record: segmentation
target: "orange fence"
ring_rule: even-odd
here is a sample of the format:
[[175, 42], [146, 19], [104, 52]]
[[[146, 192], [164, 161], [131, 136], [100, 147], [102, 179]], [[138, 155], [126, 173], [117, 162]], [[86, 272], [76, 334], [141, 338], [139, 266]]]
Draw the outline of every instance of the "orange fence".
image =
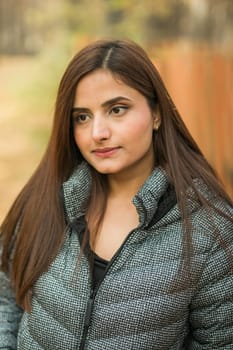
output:
[[189, 129], [205, 155], [209, 161], [216, 170], [224, 184], [229, 194], [233, 197], [233, 55], [214, 52], [205, 48], [183, 50], [172, 48], [161, 59], [155, 63], [159, 70], [165, 82], [169, 92]]

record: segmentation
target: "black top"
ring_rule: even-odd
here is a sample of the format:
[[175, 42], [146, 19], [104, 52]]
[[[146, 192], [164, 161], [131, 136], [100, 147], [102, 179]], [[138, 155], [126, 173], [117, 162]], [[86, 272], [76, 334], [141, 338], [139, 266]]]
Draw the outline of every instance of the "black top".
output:
[[[88, 242], [87, 243], [84, 247], [84, 253], [86, 253], [89, 259], [90, 264], [92, 268], [93, 286], [95, 288], [100, 280], [103, 278], [106, 268], [108, 264], [108, 261], [100, 257], [91, 250]], [[70, 224], [75, 229], [78, 234], [79, 242], [80, 240], [80, 245], [82, 245], [83, 238], [86, 225], [86, 222], [84, 217], [80, 217]]]
[[100, 257], [96, 254], [94, 252], [94, 256], [93, 273], [93, 280], [94, 288], [98, 283], [103, 277], [106, 269], [106, 268], [108, 264], [108, 261]]
[[[176, 194], [173, 186], [170, 183], [164, 195], [160, 199], [158, 203], [158, 208], [155, 214], [150, 223], [147, 227], [148, 228], [152, 226], [164, 216], [177, 202]], [[91, 251], [88, 241], [84, 250], [89, 258], [90, 263], [92, 267], [93, 283], [94, 289], [98, 283], [103, 277], [105, 273], [109, 261], [106, 260], [100, 257]], [[85, 216], [82, 216], [69, 223], [72, 228], [77, 232], [79, 238], [80, 244], [82, 244], [83, 236], [86, 226]]]

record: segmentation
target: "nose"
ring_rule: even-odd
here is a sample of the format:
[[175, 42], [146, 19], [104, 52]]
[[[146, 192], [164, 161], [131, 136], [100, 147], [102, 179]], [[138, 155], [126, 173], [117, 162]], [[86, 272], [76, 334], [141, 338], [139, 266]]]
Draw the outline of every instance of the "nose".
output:
[[104, 116], [97, 116], [93, 118], [92, 131], [92, 137], [95, 142], [98, 142], [103, 141], [109, 139], [111, 132], [108, 122]]

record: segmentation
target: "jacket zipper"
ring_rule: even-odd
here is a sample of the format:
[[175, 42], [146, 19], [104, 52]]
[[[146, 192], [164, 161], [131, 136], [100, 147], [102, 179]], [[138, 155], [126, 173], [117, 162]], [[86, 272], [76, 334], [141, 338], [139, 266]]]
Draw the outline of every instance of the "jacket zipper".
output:
[[79, 350], [84, 350], [87, 335], [89, 326], [90, 326], [92, 313], [96, 294], [97, 294], [98, 290], [108, 271], [112, 265], [115, 260], [116, 260], [124, 246], [136, 229], [133, 229], [128, 235], [109, 263], [106, 268], [105, 272], [102, 278], [97, 285], [95, 289], [92, 288], [91, 291], [86, 310], [85, 314], [84, 323], [84, 327], [81, 339]]
[[[86, 340], [89, 326], [90, 326], [92, 312], [96, 295], [99, 288], [108, 271], [112, 265], [113, 263], [119, 255], [124, 246], [135, 230], [139, 228], [140, 227], [138, 227], [130, 231], [128, 235], [109, 263], [102, 278], [95, 289], [92, 287], [85, 314], [84, 325], [83, 333], [82, 333], [80, 345], [79, 350], [84, 350]], [[65, 214], [66, 212], [64, 194], [64, 189], [61, 194], [62, 196], [62, 200], [64, 208]], [[160, 215], [160, 217], [155, 221], [152, 223], [154, 224], [164, 216]], [[177, 200], [176, 199], [174, 203], [172, 204], [175, 204]], [[78, 232], [73, 228], [76, 232], [78, 235]], [[145, 218], [146, 216], [146, 210], [145, 212]]]
[[85, 345], [87, 334], [91, 319], [92, 311], [94, 303], [95, 291], [92, 289], [87, 305], [84, 322], [84, 327], [81, 340], [79, 349], [82, 350], [83, 350]]

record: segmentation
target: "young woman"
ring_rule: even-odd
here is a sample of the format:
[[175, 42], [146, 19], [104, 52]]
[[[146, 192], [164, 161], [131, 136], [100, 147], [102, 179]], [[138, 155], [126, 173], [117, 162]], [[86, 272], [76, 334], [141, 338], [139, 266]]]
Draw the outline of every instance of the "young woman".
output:
[[125, 41], [99, 41], [91, 44], [79, 52], [70, 63], [61, 81], [57, 97], [53, 129], [46, 153], [37, 169], [16, 200], [1, 227], [2, 267], [0, 286], [0, 349], [37, 350], [71, 349], [106, 350], [125, 349], [141, 350], [164, 349], [233, 349], [233, 257], [233, 214], [232, 203], [186, 128], [165, 88], [157, 71], [143, 50], [134, 43]]

